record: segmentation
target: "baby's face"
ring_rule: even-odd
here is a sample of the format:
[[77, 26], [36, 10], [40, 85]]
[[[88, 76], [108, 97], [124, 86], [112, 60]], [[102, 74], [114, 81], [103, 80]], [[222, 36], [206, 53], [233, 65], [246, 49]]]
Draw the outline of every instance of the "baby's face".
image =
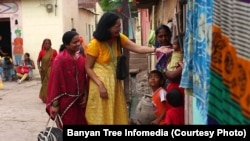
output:
[[175, 39], [173, 43], [173, 48], [175, 51], [179, 51], [180, 50], [179, 43], [177, 39]]

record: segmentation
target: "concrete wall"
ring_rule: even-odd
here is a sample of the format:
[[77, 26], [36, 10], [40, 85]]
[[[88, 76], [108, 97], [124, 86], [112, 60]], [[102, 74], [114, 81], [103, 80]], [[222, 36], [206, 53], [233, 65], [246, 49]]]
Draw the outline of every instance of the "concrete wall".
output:
[[[53, 11], [49, 13], [46, 9], [46, 4], [51, 4], [55, 5], [55, 1], [33, 0], [22, 0], [21, 2], [22, 14], [22, 22], [24, 51], [30, 53], [32, 59], [36, 62], [39, 52], [41, 49], [42, 42], [44, 38], [50, 38], [52, 42], [52, 48], [58, 50], [61, 43], [61, 37], [63, 33], [64, 28], [62, 28], [63, 26], [63, 18], [62, 20], [63, 14], [63, 9], [61, 1], [58, 1], [56, 10], [53, 6]], [[34, 72], [34, 75], [38, 75], [38, 71], [37, 68]], [[72, 12], [67, 12], [70, 13]]]
[[93, 32], [94, 32], [96, 28], [96, 24], [97, 24], [100, 18], [104, 12], [101, 8], [99, 4], [100, 3], [96, 3], [96, 8], [91, 10], [85, 9], [78, 9], [80, 10], [79, 13], [80, 13], [79, 18], [79, 23], [78, 28], [77, 28], [80, 34], [84, 39], [85, 43], [88, 44], [92, 38], [93, 36]]
[[78, 30], [80, 25], [79, 26], [80, 21], [79, 16], [78, 10], [79, 12], [78, 5], [78, 0], [70, 0], [70, 2], [65, 0], [63, 0], [59, 2], [63, 3], [62, 4], [62, 21], [63, 25], [62, 26], [64, 31], [65, 31], [69, 30], [74, 27], [75, 28]]
[[[22, 24], [21, 24], [23, 32], [24, 50], [25, 52], [29, 52], [31, 54], [31, 58], [36, 62], [38, 56], [39, 50], [40, 52], [42, 42], [44, 38], [50, 38], [52, 41], [52, 47], [58, 51], [60, 46], [62, 43], [62, 36], [64, 32], [69, 30], [74, 27], [76, 28], [80, 35], [82, 35], [87, 43], [89, 40], [89, 38], [93, 31], [95, 27], [95, 18], [94, 14], [89, 11], [85, 9], [78, 9], [78, 0], [69, 0], [71, 1], [65, 0], [21, 0], [21, 4]], [[53, 9], [51, 13], [46, 10], [46, 4], [53, 4]], [[38, 76], [38, 71], [37, 68], [34, 72], [34, 75]], [[91, 29], [89, 32], [86, 25], [90, 25]], [[58, 6], [55, 8], [55, 4]]]
[[96, 18], [96, 23], [97, 23], [103, 14], [104, 12], [98, 2], [96, 5], [96, 15], [97, 13]]
[[79, 16], [79, 28], [77, 29], [81, 35], [84, 39], [84, 40], [87, 45], [92, 38], [93, 30], [94, 32], [96, 24], [95, 21], [95, 16], [92, 15], [95, 14], [85, 9], [80, 9], [80, 13], [81, 13]]

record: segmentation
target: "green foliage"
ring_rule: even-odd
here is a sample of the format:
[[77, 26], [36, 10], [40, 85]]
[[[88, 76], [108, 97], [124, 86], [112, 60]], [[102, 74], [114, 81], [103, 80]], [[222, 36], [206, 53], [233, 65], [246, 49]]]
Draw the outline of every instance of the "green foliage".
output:
[[[117, 12], [117, 8], [120, 7], [122, 7], [122, 0], [100, 0], [99, 3], [101, 7], [103, 10], [104, 11], [110, 11]], [[132, 5], [132, 0], [128, 0], [128, 4], [129, 3], [132, 16], [133, 17], [137, 17], [137, 9], [136, 7]]]
[[106, 11], [116, 11], [117, 7], [121, 5], [122, 1], [120, 0], [100, 0], [99, 3], [103, 10]]

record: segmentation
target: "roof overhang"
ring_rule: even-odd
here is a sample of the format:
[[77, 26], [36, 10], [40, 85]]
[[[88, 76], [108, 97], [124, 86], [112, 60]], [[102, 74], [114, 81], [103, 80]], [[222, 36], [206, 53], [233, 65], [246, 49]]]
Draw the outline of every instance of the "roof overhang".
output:
[[94, 8], [95, 10], [96, 6], [96, 2], [98, 2], [98, 0], [78, 0], [78, 7], [81, 8]]
[[83, 9], [93, 14], [98, 15], [95, 11], [95, 9], [91, 8], [80, 8], [78, 9]]

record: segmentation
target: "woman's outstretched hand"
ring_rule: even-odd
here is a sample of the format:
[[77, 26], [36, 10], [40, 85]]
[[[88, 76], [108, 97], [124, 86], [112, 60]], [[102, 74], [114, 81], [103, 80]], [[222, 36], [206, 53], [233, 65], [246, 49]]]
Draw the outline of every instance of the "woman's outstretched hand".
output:
[[156, 52], [166, 53], [164, 54], [166, 54], [170, 53], [174, 51], [175, 50], [169, 47], [171, 46], [162, 46], [158, 48], [157, 47]]

